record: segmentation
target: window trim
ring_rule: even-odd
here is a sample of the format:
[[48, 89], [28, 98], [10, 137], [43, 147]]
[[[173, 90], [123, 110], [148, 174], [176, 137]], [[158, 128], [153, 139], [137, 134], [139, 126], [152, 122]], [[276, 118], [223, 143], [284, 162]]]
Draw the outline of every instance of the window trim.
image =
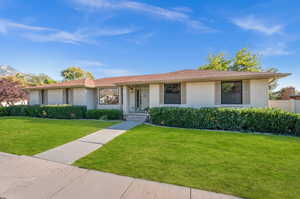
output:
[[[164, 86], [163, 91], [164, 101], [163, 101], [165, 105], [178, 105], [182, 104], [182, 96], [181, 98], [182, 94], [182, 90], [181, 83], [165, 83]], [[166, 85], [172, 85], [175, 84], [179, 85], [180, 92], [179, 93], [179, 103], [171, 103], [173, 104], [169, 103], [166, 103]]]
[[[242, 105], [243, 103], [243, 81], [241, 80], [237, 80], [235, 81], [221, 81], [221, 105]], [[241, 87], [240, 98], [240, 102], [242, 103], [223, 103], [223, 90], [222, 90], [224, 82], [225, 83], [238, 83], [236, 82], [240, 83]]]
[[[120, 103], [120, 88], [116, 87], [108, 87], [106, 88], [98, 88], [98, 105], [119, 105]], [[101, 103], [100, 96], [101, 98], [101, 90], [105, 90], [106, 89], [116, 89], [118, 92], [118, 103], [114, 104]]]

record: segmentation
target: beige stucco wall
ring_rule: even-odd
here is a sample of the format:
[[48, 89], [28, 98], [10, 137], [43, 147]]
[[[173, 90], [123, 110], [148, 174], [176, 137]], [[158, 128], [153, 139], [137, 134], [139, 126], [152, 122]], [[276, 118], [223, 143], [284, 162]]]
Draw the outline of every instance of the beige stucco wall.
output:
[[296, 113], [300, 113], [300, 100], [294, 100], [295, 102], [295, 111]]
[[48, 90], [48, 104], [63, 104], [63, 89], [56, 89], [54, 90]]
[[187, 105], [192, 106], [198, 106], [205, 107], [214, 106], [215, 104], [215, 82], [191, 82], [186, 84], [186, 85]]
[[33, 91], [30, 91], [29, 98], [29, 104], [31, 105], [35, 105], [39, 104], [39, 91], [37, 90]]
[[266, 79], [259, 79], [257, 80], [250, 80], [250, 103], [252, 107], [268, 107], [268, 80]]
[[160, 85], [158, 84], [150, 84], [149, 87], [149, 106], [152, 107], [158, 107], [159, 105], [159, 95], [160, 95], [159, 91]]
[[291, 112], [300, 113], [300, 100], [296, 100], [290, 99], [292, 100], [269, 100], [269, 107], [272, 108], [277, 108], [282, 109], [286, 111]]
[[95, 109], [96, 107], [95, 94], [95, 90], [93, 89], [80, 88], [77, 88], [73, 89], [73, 105], [83, 105], [87, 106], [87, 109]]
[[74, 88], [73, 91], [73, 104], [76, 105], [85, 105], [86, 102], [85, 101], [86, 97], [85, 99], [85, 89], [83, 88]]

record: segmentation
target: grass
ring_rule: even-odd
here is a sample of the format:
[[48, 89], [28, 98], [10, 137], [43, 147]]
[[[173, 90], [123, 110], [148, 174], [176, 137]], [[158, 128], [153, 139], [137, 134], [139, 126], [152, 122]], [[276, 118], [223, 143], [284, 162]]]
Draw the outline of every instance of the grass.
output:
[[180, 185], [238, 196], [245, 198], [258, 199], [278, 199], [280, 198], [299, 199], [300, 193], [300, 138], [271, 135], [264, 135], [228, 132], [182, 129], [160, 127], [156, 127], [148, 125], [143, 125], [137, 127], [113, 140], [100, 149], [77, 161], [75, 165], [86, 168], [151, 180]]
[[21, 155], [33, 155], [47, 150], [66, 143], [74, 140], [96, 131], [103, 128], [107, 127], [116, 123], [117, 122], [107, 122], [92, 120], [60, 120], [46, 119], [23, 117], [0, 117], [0, 151], [10, 153]]

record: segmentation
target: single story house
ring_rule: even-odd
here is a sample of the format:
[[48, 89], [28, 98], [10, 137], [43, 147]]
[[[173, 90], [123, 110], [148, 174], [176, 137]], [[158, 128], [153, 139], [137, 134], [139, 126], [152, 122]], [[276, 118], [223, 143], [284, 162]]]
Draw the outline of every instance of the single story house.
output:
[[96, 79], [96, 80], [85, 79], [69, 81], [41, 86], [29, 87], [29, 104], [33, 105], [40, 104], [61, 104], [86, 105], [88, 109], [119, 109], [123, 110], [124, 114], [144, 112], [149, 107], [173, 106], [186, 107], [268, 107], [268, 84], [276, 79], [288, 76], [288, 73], [258, 72], [213, 71], [209, 70], [182, 70], [174, 72], [158, 74], [127, 76]]

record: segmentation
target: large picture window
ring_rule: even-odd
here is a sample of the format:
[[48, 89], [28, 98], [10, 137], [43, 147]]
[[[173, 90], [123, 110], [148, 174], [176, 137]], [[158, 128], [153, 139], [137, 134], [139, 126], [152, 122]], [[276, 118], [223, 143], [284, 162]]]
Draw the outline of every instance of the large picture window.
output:
[[165, 84], [164, 87], [164, 104], [181, 104], [181, 84], [179, 83], [175, 83], [177, 84]]
[[99, 104], [106, 105], [110, 105], [119, 104], [119, 89], [117, 88], [104, 88], [106, 89], [102, 88], [104, 89], [99, 89]]
[[224, 104], [242, 104], [242, 81], [225, 81], [221, 83], [221, 103]]

